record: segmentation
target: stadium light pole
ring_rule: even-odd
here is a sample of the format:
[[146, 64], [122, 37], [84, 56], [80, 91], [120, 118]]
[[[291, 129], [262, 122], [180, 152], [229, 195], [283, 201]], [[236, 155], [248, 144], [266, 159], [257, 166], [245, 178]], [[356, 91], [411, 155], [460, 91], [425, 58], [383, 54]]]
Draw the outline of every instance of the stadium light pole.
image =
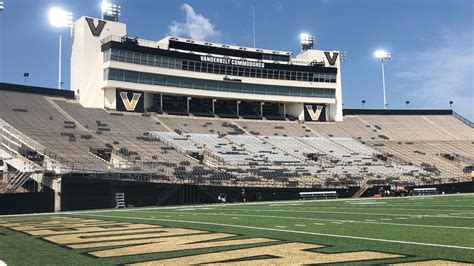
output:
[[0, 11], [3, 11], [4, 9], [4, 1], [2, 0], [0, 0]]
[[[52, 26], [60, 29], [64, 28], [68, 28], [72, 27], [72, 21], [73, 15], [72, 13], [62, 9], [60, 8], [54, 7], [49, 9], [49, 21]], [[59, 35], [59, 44], [58, 71], [58, 89], [61, 89], [62, 82], [61, 77], [61, 71], [62, 65], [61, 67], [62, 55], [62, 34], [60, 30]]]
[[27, 72], [26, 71], [23, 75], [24, 79], [24, 84], [27, 85], [27, 82], [30, 74]]
[[385, 60], [389, 60], [391, 58], [391, 54], [388, 52], [383, 50], [379, 50], [374, 53], [374, 54], [376, 58], [381, 60], [382, 78], [383, 95], [384, 99], [384, 109], [387, 109], [386, 92], [385, 84], [384, 69], [384, 62]]

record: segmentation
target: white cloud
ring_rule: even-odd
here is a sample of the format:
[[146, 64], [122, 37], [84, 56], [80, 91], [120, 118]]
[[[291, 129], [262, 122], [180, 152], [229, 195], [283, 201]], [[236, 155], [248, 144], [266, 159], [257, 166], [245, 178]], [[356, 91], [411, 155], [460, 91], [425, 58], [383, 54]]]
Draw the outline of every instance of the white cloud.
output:
[[454, 101], [454, 110], [472, 121], [474, 118], [474, 108], [473, 104], [474, 98], [474, 63], [473, 32], [470, 30], [465, 31], [459, 30], [450, 31], [444, 28], [438, 36], [433, 38], [432, 42], [436, 44], [425, 50], [407, 55], [402, 61], [405, 66], [398, 66], [402, 69], [397, 72], [398, 84], [394, 86], [400, 91], [404, 91], [415, 99], [419, 106], [425, 108], [447, 108], [450, 100]]
[[215, 30], [214, 24], [211, 23], [208, 18], [205, 17], [201, 14], [196, 13], [192, 7], [188, 4], [184, 4], [180, 7], [185, 13], [186, 17], [184, 22], [179, 22], [173, 21], [169, 29], [169, 34], [175, 36], [186, 36], [198, 40], [203, 40], [217, 36], [221, 33]]

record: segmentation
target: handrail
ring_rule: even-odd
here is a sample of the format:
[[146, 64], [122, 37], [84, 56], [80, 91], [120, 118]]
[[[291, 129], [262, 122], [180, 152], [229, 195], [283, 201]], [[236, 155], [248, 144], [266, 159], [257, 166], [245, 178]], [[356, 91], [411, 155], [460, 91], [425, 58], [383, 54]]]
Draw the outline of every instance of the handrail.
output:
[[452, 112], [454, 117], [455, 117], [472, 128], [474, 128], [474, 123], [472, 122], [468, 119], [459, 114], [454, 111]]
[[[79, 163], [73, 162], [57, 154], [34, 140], [15, 128], [7, 122], [0, 118], [0, 135], [4, 134], [8, 134], [8, 139], [14, 138], [30, 147], [32, 149], [41, 154], [49, 157], [62, 165], [57, 165], [53, 162], [49, 164], [55, 166], [53, 168], [62, 172], [75, 172], [100, 173], [126, 173], [140, 171], [151, 171], [149, 170], [157, 171], [158, 169], [155, 164], [131, 162], [120, 162], [118, 167], [112, 167], [111, 169], [100, 171], [92, 169], [88, 169], [84, 167], [84, 163]], [[42, 166], [48, 169], [48, 165]], [[2, 140], [0, 137], [0, 144]], [[11, 145], [6, 144], [10, 147]]]

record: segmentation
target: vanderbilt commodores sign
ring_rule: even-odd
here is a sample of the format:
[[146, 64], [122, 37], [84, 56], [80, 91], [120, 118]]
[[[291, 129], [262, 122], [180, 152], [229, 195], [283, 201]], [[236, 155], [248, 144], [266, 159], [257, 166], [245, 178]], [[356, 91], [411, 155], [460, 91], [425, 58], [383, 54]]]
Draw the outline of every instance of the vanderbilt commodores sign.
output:
[[118, 89], [116, 91], [116, 108], [118, 111], [139, 112], [144, 112], [144, 96], [143, 92], [135, 91], [130, 91]]
[[308, 104], [304, 104], [304, 117], [305, 121], [326, 121], [325, 107], [324, 105]]

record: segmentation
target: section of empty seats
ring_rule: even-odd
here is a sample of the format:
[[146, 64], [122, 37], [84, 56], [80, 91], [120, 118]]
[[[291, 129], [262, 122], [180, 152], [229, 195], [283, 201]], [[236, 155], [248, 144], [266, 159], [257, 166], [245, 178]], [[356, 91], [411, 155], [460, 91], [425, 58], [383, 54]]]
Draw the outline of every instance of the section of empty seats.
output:
[[138, 114], [119, 112], [108, 112], [102, 109], [85, 108], [75, 102], [60, 100], [54, 101], [65, 111], [86, 128], [92, 131], [106, 131], [125, 132], [133, 135], [136, 134], [142, 134], [150, 130], [157, 131], [166, 131], [166, 129], [150, 117], [145, 116]]
[[220, 161], [234, 165], [265, 164], [265, 159], [257, 156], [251, 153], [244, 148], [238, 146], [231, 143], [231, 141], [224, 137], [216, 134], [189, 134], [189, 138], [198, 144], [206, 150], [209, 155]]
[[272, 145], [284, 151], [301, 160], [305, 160], [309, 155], [314, 154], [321, 153], [317, 150], [315, 148], [300, 141], [298, 138], [294, 137], [270, 136], [263, 137], [263, 139], [268, 142]]
[[202, 148], [198, 148], [196, 144], [189, 140], [187, 136], [176, 134], [178, 133], [172, 132], [161, 132], [153, 131], [149, 133], [151, 134], [151, 136], [155, 137], [165, 143], [166, 143], [180, 151], [189, 154], [198, 154], [202, 153]]
[[311, 131], [306, 129], [300, 124], [296, 122], [274, 121], [253, 121], [235, 120], [235, 122], [248, 132], [254, 135], [271, 136], [291, 136], [298, 137], [311, 136], [315, 136]]
[[335, 159], [350, 163], [371, 163], [377, 160], [370, 157], [357, 154], [330, 141], [326, 139], [317, 137], [305, 137], [301, 139], [307, 144], [312, 146], [323, 153]]
[[76, 124], [68, 119], [51, 105], [45, 98], [45, 96], [32, 94], [4, 91], [0, 91], [0, 110], [1, 118], [15, 128], [47, 149], [47, 155], [62, 163], [67, 167], [77, 169], [89, 169], [92, 171], [102, 171], [107, 168], [107, 164], [90, 153], [90, 147], [105, 147], [102, 142], [94, 138], [87, 132], [78, 130]]
[[429, 116], [424, 117], [437, 125], [449, 134], [453, 135], [460, 139], [467, 140], [474, 140], [474, 128], [467, 125], [461, 121], [457, 118], [451, 115], [433, 115]]
[[365, 140], [373, 140], [380, 139], [378, 130], [369, 125], [368, 125], [363, 122], [356, 116], [345, 116], [342, 122], [333, 123], [329, 122], [325, 123], [305, 123], [306, 127], [309, 127], [320, 135], [324, 137], [347, 137]]
[[293, 157], [269, 145], [269, 144], [262, 140], [250, 135], [227, 135], [226, 138], [230, 140], [232, 143], [236, 144], [245, 149], [249, 151], [263, 159], [272, 163], [285, 164], [291, 164], [300, 163], [300, 161]]
[[360, 115], [359, 117], [381, 131], [391, 140], [413, 141], [422, 140], [456, 140], [457, 138], [450, 134], [446, 134], [446, 132], [436, 124], [431, 122], [423, 116], [417, 115]]
[[245, 133], [229, 120], [225, 119], [215, 119], [193, 118], [162, 116], [161, 115], [157, 117], [161, 121], [166, 125], [172, 129], [178, 132], [189, 133], [200, 133], [223, 134], [240, 134]]
[[[459, 152], [459, 150], [455, 148], [456, 141], [450, 141], [445, 143], [437, 141], [428, 142], [424, 141], [403, 142], [387, 141], [383, 142], [367, 143], [374, 148], [386, 154], [388, 158], [400, 158], [399, 163], [411, 163], [424, 169], [432, 175], [448, 180], [449, 179], [458, 179], [464, 177], [464, 179], [469, 179], [469, 177], [462, 173], [462, 162], [455, 155], [451, 156], [442, 156], [445, 155], [454, 154], [453, 150]], [[471, 153], [470, 158], [474, 157]], [[470, 145], [465, 143], [464, 143], [464, 145]]]
[[379, 154], [381, 153], [373, 149], [368, 146], [361, 143], [351, 138], [330, 138], [330, 140], [354, 152], [361, 154], [370, 155]]
[[48, 101], [43, 96], [24, 93], [5, 91], [0, 91], [0, 108], [1, 118], [11, 125], [20, 130], [23, 129], [33, 129], [51, 131], [55, 131], [64, 127], [64, 122], [68, 120], [66, 117], [52, 107]]

